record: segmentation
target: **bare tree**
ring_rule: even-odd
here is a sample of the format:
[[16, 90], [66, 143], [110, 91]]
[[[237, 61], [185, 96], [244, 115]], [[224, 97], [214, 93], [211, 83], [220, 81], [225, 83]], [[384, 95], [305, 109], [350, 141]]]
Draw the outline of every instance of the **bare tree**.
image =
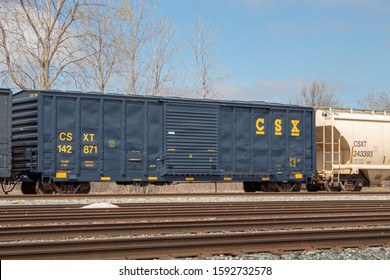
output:
[[12, 80], [18, 87], [23, 89], [28, 88], [35, 88], [50, 89], [60, 76], [64, 76], [71, 73], [66, 71], [71, 66], [79, 62], [86, 57], [85, 51], [80, 49], [79, 40], [82, 35], [77, 32], [77, 23], [79, 19], [78, 14], [82, 0], [74, 0], [70, 1], [60, 0], [42, 1], [44, 0], [15, 0], [3, 2], [0, 9], [0, 50], [1, 54], [0, 63], [4, 63]]
[[215, 42], [216, 37], [218, 30], [210, 28], [207, 21], [203, 20], [202, 18], [198, 18], [194, 25], [192, 26], [193, 30], [193, 36], [189, 42], [190, 46], [195, 57], [195, 61], [194, 66], [196, 74], [198, 80], [200, 85], [200, 89], [198, 90], [203, 98], [208, 98], [214, 92], [217, 81], [221, 80], [223, 76], [221, 72], [218, 68], [216, 58], [213, 53], [213, 49]]
[[6, 68], [4, 70], [0, 69], [0, 88], [10, 88], [10, 80], [9, 82], [10, 76], [9, 78], [8, 72], [9, 71], [5, 70]]
[[148, 71], [148, 93], [152, 95], [164, 95], [167, 90], [167, 85], [172, 78], [173, 67], [170, 63], [177, 52], [177, 49], [171, 44], [175, 33], [175, 27], [166, 18], [162, 18], [153, 24], [153, 28], [152, 37], [150, 41]]
[[334, 89], [331, 89], [326, 82], [322, 81], [315, 81], [309, 86], [303, 86], [300, 96], [297, 99], [296, 104], [306, 106], [317, 108], [324, 107], [340, 107], [343, 103], [334, 96]]
[[104, 92], [106, 87], [116, 70], [120, 57], [121, 50], [123, 46], [123, 35], [120, 28], [118, 28], [117, 11], [116, 7], [110, 5], [109, 1], [95, 0], [95, 2], [89, 4], [86, 8], [83, 17], [83, 31], [85, 35], [83, 42], [91, 55], [86, 57], [85, 63], [82, 64], [82, 72], [86, 79], [87, 88], [90, 88], [89, 81], [91, 81], [98, 88], [100, 92]]
[[359, 106], [363, 109], [374, 110], [390, 110], [390, 97], [388, 93], [384, 92], [380, 93], [372, 93], [367, 95], [364, 99], [358, 100], [358, 102]]
[[125, 87], [128, 92], [132, 94], [139, 94], [145, 86], [142, 79], [146, 71], [146, 59], [145, 48], [146, 42], [151, 38], [150, 23], [149, 19], [152, 7], [148, 5], [146, 1], [140, 0], [124, 0], [124, 3], [119, 10], [118, 17], [122, 22], [122, 25], [124, 37], [124, 44], [125, 48], [123, 49], [126, 59], [123, 61], [126, 75], [126, 83]]

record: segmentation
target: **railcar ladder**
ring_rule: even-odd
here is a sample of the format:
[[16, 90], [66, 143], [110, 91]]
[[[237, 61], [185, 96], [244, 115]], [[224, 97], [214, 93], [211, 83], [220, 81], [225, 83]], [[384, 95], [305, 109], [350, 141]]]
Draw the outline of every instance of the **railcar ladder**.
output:
[[[338, 137], [337, 141], [335, 141], [335, 128], [333, 122], [333, 118], [330, 126], [322, 126], [322, 141], [316, 143], [319, 145], [322, 145], [322, 169], [321, 173], [325, 175], [331, 175], [331, 182], [340, 182], [340, 175], [341, 171], [340, 167], [341, 161], [341, 136]], [[329, 128], [327, 132], [327, 127], [331, 127]], [[329, 135], [329, 129], [330, 131], [330, 138]]]

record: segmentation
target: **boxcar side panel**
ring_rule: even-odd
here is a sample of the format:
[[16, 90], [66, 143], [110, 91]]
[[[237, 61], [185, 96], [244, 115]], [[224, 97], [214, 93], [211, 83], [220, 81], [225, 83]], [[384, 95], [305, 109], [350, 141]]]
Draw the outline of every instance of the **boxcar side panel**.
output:
[[306, 174], [314, 174], [316, 171], [316, 146], [315, 141], [316, 137], [315, 132], [316, 131], [315, 124], [315, 114], [314, 110], [304, 112], [304, 121], [302, 126], [303, 128], [303, 133], [305, 141], [304, 145], [304, 157], [305, 159], [304, 166]]
[[11, 163], [11, 91], [7, 89], [0, 89], [0, 177], [10, 177]]
[[162, 138], [163, 120], [162, 103], [140, 98], [112, 96], [49, 92], [42, 92], [40, 112], [40, 144], [44, 152], [39, 159], [40, 172], [47, 178], [52, 178], [56, 181], [110, 181], [127, 182], [155, 180], [161, 180], [159, 165], [163, 143]]
[[45, 108], [55, 108], [56, 104], [56, 99], [52, 96], [45, 96], [41, 98], [40, 97], [38, 102], [42, 102], [42, 105], [39, 105], [40, 108], [44, 108], [45, 110], [40, 110], [38, 114], [40, 114], [39, 121], [40, 121], [39, 126], [40, 127], [39, 131], [38, 138], [41, 139], [39, 146], [40, 149], [39, 152], [38, 169], [42, 172], [46, 174], [54, 174], [56, 170], [56, 166], [55, 157], [56, 156], [58, 147], [56, 145], [56, 110], [47, 110]]
[[235, 107], [234, 121], [235, 123], [235, 130], [231, 132], [234, 134], [235, 140], [234, 150], [235, 160], [235, 173], [250, 173], [252, 172], [251, 168], [253, 159], [252, 146], [252, 137], [250, 136], [251, 132], [250, 119], [251, 112], [251, 108], [247, 108]]
[[25, 91], [13, 95], [12, 98], [12, 172], [18, 175], [37, 172], [38, 167], [37, 164], [37, 159], [39, 155], [38, 146], [38, 93], [35, 91]]
[[135, 181], [145, 181], [147, 172], [147, 158], [146, 160], [147, 150], [146, 141], [147, 137], [145, 128], [147, 127], [147, 103], [143, 101], [126, 101], [126, 126], [125, 130], [126, 148], [126, 171], [127, 177]]
[[58, 173], [58, 177], [65, 177], [68, 179], [72, 179], [76, 180], [78, 176], [78, 169], [77, 171], [80, 147], [79, 145], [80, 137], [80, 131], [77, 129], [76, 124], [78, 127], [79, 111], [77, 109], [79, 105], [76, 98], [59, 96], [55, 98], [56, 102], [55, 134], [57, 137], [55, 138], [56, 144], [56, 172]]
[[287, 128], [287, 124], [286, 111], [282, 110], [272, 110], [270, 118], [271, 124], [269, 128], [271, 136], [271, 150], [272, 152], [271, 157], [271, 161], [272, 173], [280, 175], [284, 174], [287, 170], [287, 143], [288, 139]]
[[[118, 100], [104, 100], [102, 115], [103, 117], [103, 136], [99, 136], [103, 138], [103, 143], [100, 148], [103, 154], [103, 164], [102, 173], [103, 180], [105, 179], [109, 180], [112, 178], [121, 178], [124, 174], [124, 170], [122, 170], [122, 163], [125, 155], [121, 151], [122, 141], [121, 137], [122, 131], [125, 127], [122, 121], [121, 116], [125, 113], [122, 110], [122, 101]], [[95, 153], [94, 147], [92, 145], [92, 150], [86, 153]]]
[[288, 112], [289, 120], [287, 125], [288, 143], [288, 161], [289, 175], [290, 179], [298, 179], [302, 178], [302, 174], [306, 175], [304, 151], [305, 147], [305, 135], [302, 130], [309, 129], [310, 131], [310, 127], [306, 128], [303, 125], [304, 111], [296, 111], [292, 110]]
[[101, 174], [100, 170], [102, 167], [102, 163], [99, 157], [101, 147], [100, 143], [101, 139], [101, 129], [100, 124], [101, 120], [99, 112], [100, 112], [101, 101], [97, 99], [80, 98], [80, 113], [81, 117], [80, 122], [81, 137], [80, 142], [81, 142], [80, 159], [80, 174], [84, 176], [87, 174], [93, 178], [99, 179]]
[[310, 109], [293, 107], [273, 106], [256, 106], [251, 107], [227, 106], [220, 107], [221, 121], [219, 126], [220, 132], [219, 142], [221, 174], [226, 176], [247, 181], [302, 181], [312, 176], [313, 166], [313, 153], [314, 149], [313, 142], [314, 133], [313, 126], [313, 113]]
[[269, 121], [269, 110], [260, 108], [250, 107], [222, 106], [220, 110], [221, 117], [219, 127], [220, 133], [219, 137], [221, 174], [229, 177], [236, 176], [248, 179], [252, 177], [258, 178], [269, 173], [270, 146], [268, 133], [265, 129], [268, 125], [264, 125]]
[[217, 172], [218, 126], [218, 112], [216, 106], [204, 105], [197, 101], [191, 104], [185, 103], [167, 102], [165, 112], [166, 125], [165, 138], [166, 147], [165, 172], [168, 176], [174, 175], [183, 176], [191, 176], [195, 175], [202, 176], [208, 176], [213, 175]]
[[220, 169], [222, 174], [230, 174], [234, 172], [235, 161], [234, 160], [234, 151], [233, 146], [235, 146], [235, 138], [233, 133], [231, 132], [235, 130], [235, 123], [233, 117], [234, 113], [233, 112], [233, 107], [228, 107], [224, 106], [220, 108], [220, 112], [219, 132], [219, 163]]
[[271, 168], [271, 161], [270, 163], [271, 156], [271, 152], [270, 147], [271, 143], [270, 134], [267, 130], [269, 125], [265, 126], [270, 123], [269, 109], [265, 108], [261, 109], [255, 107], [251, 122], [251, 135], [253, 139], [253, 146], [254, 152], [252, 153], [254, 158], [254, 172], [257, 173], [259, 172], [264, 174], [264, 176], [269, 176], [269, 172]]
[[161, 175], [161, 171], [162, 165], [161, 159], [163, 147], [163, 141], [162, 137], [163, 131], [163, 108], [162, 103], [154, 102], [147, 102], [147, 127], [146, 131], [147, 141], [146, 149], [147, 147], [147, 158], [145, 158], [147, 165], [147, 171], [148, 180], [153, 181], [162, 181]]

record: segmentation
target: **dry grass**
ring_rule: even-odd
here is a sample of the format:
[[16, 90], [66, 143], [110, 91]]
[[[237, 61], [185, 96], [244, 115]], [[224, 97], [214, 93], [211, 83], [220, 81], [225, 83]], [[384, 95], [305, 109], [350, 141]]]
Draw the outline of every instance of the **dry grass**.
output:
[[181, 183], [169, 185], [158, 186], [150, 185], [143, 187], [129, 185], [127, 186], [118, 185], [114, 183], [92, 183], [91, 193], [124, 193], [122, 194], [131, 193], [204, 193], [227, 192], [238, 192], [243, 191], [242, 187], [242, 183]]
[[[218, 193], [239, 192], [243, 192], [243, 188], [242, 183], [201, 183], [197, 182], [187, 183], [179, 183], [170, 185], [158, 186], [150, 185], [143, 187], [128, 185], [129, 186], [118, 185], [115, 183], [96, 182], [98, 183], [92, 183], [91, 194], [113, 194], [156, 193]], [[361, 192], [373, 192], [390, 191], [390, 187], [389, 183], [381, 186], [364, 187]], [[20, 186], [16, 186], [14, 190], [9, 194], [13, 195], [17, 195], [21, 194]], [[0, 196], [5, 194], [0, 191]]]
[[[115, 183], [98, 182], [96, 183], [92, 183], [91, 188], [91, 194], [122, 194], [145, 193], [212, 193], [219, 192], [217, 193], [230, 192], [243, 192], [242, 183], [216, 183], [218, 184], [210, 183], [181, 183], [169, 185], [159, 186], [150, 185], [143, 187], [128, 185], [126, 186], [122, 185], [118, 185]], [[9, 194], [13, 195], [17, 195], [22, 194], [20, 188], [20, 184]], [[0, 191], [0, 196], [5, 194]]]

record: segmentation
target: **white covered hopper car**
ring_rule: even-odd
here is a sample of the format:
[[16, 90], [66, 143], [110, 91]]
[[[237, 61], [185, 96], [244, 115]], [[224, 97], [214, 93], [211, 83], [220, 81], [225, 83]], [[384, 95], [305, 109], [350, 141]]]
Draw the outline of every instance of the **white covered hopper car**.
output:
[[359, 191], [364, 184], [376, 185], [381, 183], [384, 180], [390, 179], [390, 112], [385, 112], [356, 110], [336, 109], [318, 109], [316, 112], [316, 154], [317, 170], [316, 181], [322, 183], [307, 187], [308, 189], [317, 190], [324, 188], [329, 191]]

